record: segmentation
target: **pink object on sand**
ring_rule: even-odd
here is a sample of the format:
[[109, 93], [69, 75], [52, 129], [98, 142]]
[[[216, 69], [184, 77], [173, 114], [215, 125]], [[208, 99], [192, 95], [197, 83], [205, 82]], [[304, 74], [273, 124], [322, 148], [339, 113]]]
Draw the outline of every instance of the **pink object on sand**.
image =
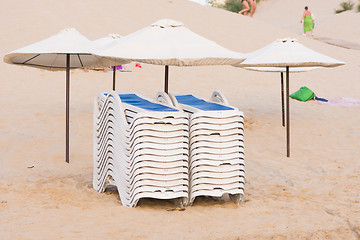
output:
[[349, 98], [341, 97], [337, 97], [339, 98], [327, 98], [328, 102], [318, 101], [316, 102], [319, 102], [323, 104], [328, 104], [337, 106], [352, 107], [360, 107], [360, 100]]

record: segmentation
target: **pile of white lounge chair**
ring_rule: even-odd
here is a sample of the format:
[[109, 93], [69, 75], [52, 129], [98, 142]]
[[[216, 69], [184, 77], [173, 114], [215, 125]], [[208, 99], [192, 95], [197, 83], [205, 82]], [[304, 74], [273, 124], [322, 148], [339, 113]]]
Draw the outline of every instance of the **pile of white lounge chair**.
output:
[[220, 197], [227, 193], [235, 203], [240, 204], [243, 199], [245, 182], [243, 132], [244, 114], [234, 107], [230, 106], [224, 96], [216, 91], [208, 102], [201, 98], [191, 95], [176, 95], [159, 93], [154, 101], [137, 94], [120, 94], [112, 91], [108, 93], [102, 93], [95, 99], [94, 108], [94, 162], [93, 185], [98, 192], [103, 192], [108, 185], [116, 185], [123, 205], [130, 207], [135, 207], [141, 198], [172, 199], [177, 200], [177, 205], [182, 206], [191, 205], [196, 197], [202, 196]]

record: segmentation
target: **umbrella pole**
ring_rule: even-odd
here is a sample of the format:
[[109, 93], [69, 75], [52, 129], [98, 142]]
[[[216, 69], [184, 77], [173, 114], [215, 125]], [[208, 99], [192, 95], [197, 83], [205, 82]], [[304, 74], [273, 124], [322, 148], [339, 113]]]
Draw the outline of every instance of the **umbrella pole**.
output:
[[115, 91], [115, 87], [116, 77], [116, 66], [113, 66], [113, 91]]
[[284, 92], [283, 77], [283, 72], [281, 72], [281, 93], [282, 109], [282, 126], [285, 126], [285, 118], [284, 111], [285, 113], [284, 108]]
[[168, 93], [168, 79], [169, 71], [169, 67], [167, 64], [165, 67], [165, 84], [164, 89], [165, 93]]
[[70, 94], [70, 54], [66, 54], [66, 162], [69, 163], [69, 112]]
[[290, 113], [289, 96], [289, 66], [287, 66], [286, 69], [286, 99], [287, 103], [286, 110], [286, 123], [287, 141], [287, 157], [290, 157], [290, 115], [289, 117]]

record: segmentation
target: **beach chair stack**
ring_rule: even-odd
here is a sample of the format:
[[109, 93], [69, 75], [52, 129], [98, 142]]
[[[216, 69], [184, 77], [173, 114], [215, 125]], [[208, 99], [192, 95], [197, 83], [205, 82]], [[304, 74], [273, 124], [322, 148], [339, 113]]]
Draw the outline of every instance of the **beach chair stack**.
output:
[[233, 201], [238, 204], [242, 202], [244, 194], [245, 174], [244, 149], [243, 135], [244, 127], [244, 117], [243, 113], [234, 107], [230, 106], [224, 96], [219, 92], [214, 92], [209, 102], [199, 97], [192, 95], [170, 95], [174, 105], [180, 107], [190, 115], [189, 141], [190, 149], [189, 168], [190, 190], [189, 205], [191, 205], [197, 196], [202, 196], [221, 197], [227, 193]]
[[188, 133], [189, 125], [188, 115], [175, 107], [168, 106], [164, 104], [157, 103], [137, 94], [120, 94], [112, 91], [108, 93], [102, 93], [95, 99], [94, 108], [94, 163], [93, 186], [99, 192], [103, 192], [108, 185], [116, 185], [123, 205], [130, 207], [135, 207], [140, 199], [145, 198], [168, 199], [175, 199], [179, 205], [184, 205], [188, 202], [189, 190], [188, 168], [189, 150], [189, 137]]

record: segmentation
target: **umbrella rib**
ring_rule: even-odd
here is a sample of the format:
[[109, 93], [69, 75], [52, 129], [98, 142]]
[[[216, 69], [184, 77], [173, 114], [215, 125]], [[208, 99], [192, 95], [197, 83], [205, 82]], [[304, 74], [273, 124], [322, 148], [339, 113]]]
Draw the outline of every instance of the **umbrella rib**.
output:
[[79, 61], [82, 67], [84, 67], [83, 63], [82, 62], [79, 54], [77, 54]]
[[35, 58], [39, 56], [41, 54], [38, 54], [33, 57], [29, 59], [22, 63], [23, 64], [25, 64]]
[[[42, 67], [48, 67], [58, 69], [62, 69], [65, 67], [51, 67], [47, 65], [32, 64], [26, 64], [26, 66]], [[13, 63], [16, 65], [24, 65], [21, 63]], [[70, 69], [76, 69], [76, 67], [70, 67]]]

